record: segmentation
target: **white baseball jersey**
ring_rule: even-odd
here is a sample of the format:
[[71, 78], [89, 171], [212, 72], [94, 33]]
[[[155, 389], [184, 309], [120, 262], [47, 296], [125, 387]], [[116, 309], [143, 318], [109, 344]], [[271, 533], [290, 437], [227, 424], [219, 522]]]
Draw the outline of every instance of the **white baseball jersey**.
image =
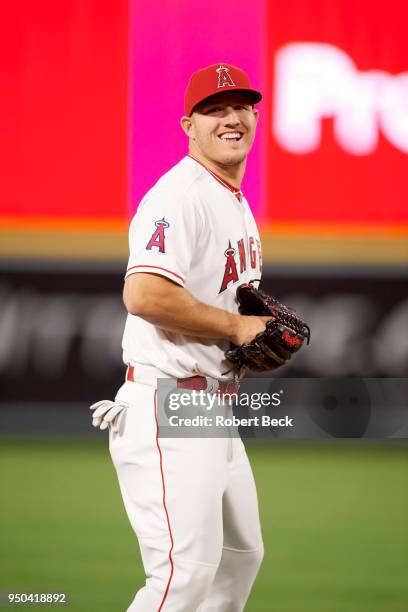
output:
[[[131, 223], [129, 232], [130, 254], [126, 277], [139, 272], [159, 274], [186, 288], [197, 300], [237, 314], [236, 290], [239, 284], [261, 277], [262, 265], [261, 247], [257, 226], [248, 204], [241, 192], [210, 171], [190, 156], [186, 156], [159, 180], [143, 199]], [[124, 363], [133, 365], [142, 364], [154, 366], [169, 376], [179, 378], [200, 375], [216, 378], [231, 378], [231, 374], [222, 376], [230, 367], [223, 354], [230, 342], [221, 339], [217, 341], [197, 338], [163, 330], [139, 317], [128, 314], [122, 343]]]

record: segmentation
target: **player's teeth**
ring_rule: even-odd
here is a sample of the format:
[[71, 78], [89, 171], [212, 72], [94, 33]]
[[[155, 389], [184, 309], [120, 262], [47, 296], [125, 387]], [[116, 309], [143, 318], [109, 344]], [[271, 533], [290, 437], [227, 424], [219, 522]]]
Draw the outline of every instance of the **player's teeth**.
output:
[[226, 134], [221, 136], [221, 139], [224, 140], [233, 140], [240, 139], [240, 134], [238, 133], [232, 133], [230, 134]]

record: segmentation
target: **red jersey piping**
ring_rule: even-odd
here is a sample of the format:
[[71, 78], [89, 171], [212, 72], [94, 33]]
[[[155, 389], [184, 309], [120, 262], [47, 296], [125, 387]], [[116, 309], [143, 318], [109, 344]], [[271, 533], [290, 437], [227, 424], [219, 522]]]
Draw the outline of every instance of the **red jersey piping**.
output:
[[207, 170], [211, 176], [221, 184], [235, 195], [240, 202], [243, 196], [243, 195], [241, 190], [236, 188], [220, 177], [206, 166], [200, 161], [190, 154], [187, 156], [189, 157], [198, 163]]
[[169, 273], [181, 280], [184, 284], [185, 280], [182, 276], [181, 276], [168, 269], [159, 266], [145, 265], [138, 265], [130, 267], [127, 271], [126, 274], [131, 270], [135, 269], [136, 268], [147, 268], [158, 269]]

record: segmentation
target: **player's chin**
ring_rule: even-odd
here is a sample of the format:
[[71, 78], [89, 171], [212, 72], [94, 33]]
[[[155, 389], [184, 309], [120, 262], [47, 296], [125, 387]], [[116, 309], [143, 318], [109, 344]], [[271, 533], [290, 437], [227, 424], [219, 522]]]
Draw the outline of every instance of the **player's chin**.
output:
[[238, 146], [222, 145], [222, 149], [219, 149], [219, 156], [222, 161], [225, 165], [231, 165], [240, 163], [246, 159], [248, 152], [248, 147], [240, 145], [237, 142]]
[[230, 152], [224, 153], [222, 157], [222, 164], [227, 166], [231, 166], [236, 165], [241, 163], [246, 159], [247, 155], [247, 151], [232, 151]]
[[232, 144], [222, 145], [220, 151], [225, 157], [229, 157], [232, 159], [237, 159], [244, 160], [248, 154], [252, 144], [246, 140], [242, 139], [241, 141]]

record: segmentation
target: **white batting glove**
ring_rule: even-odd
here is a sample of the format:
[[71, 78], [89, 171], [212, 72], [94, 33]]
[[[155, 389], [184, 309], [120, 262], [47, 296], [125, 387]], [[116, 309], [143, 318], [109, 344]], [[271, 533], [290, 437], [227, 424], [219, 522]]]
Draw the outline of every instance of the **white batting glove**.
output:
[[113, 433], [117, 433], [120, 428], [120, 424], [123, 417], [128, 406], [128, 403], [119, 400], [115, 401], [103, 400], [92, 404], [89, 409], [93, 411], [92, 418], [92, 423], [94, 427], [103, 430], [109, 427]]

